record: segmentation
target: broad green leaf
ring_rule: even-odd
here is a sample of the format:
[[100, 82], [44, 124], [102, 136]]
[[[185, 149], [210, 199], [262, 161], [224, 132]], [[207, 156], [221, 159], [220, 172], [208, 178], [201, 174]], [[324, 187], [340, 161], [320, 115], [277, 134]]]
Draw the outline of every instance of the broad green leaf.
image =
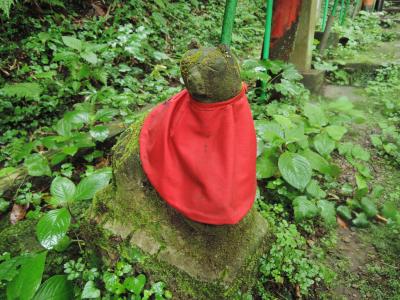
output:
[[264, 152], [260, 157], [257, 158], [257, 178], [260, 179], [264, 179], [272, 177], [276, 173], [278, 169], [277, 164], [277, 160], [272, 158], [272, 157], [267, 156]]
[[105, 108], [101, 109], [96, 112], [95, 119], [98, 121], [104, 122], [108, 122], [112, 120], [114, 116], [118, 114], [118, 110], [110, 108]]
[[25, 159], [24, 164], [27, 169], [29, 175], [32, 176], [45, 176], [43, 175], [51, 176], [51, 170], [50, 168], [47, 160], [43, 155], [39, 154], [32, 154]]
[[333, 102], [330, 102], [328, 106], [329, 108], [329, 109], [342, 112], [348, 112], [352, 110], [354, 106], [353, 105], [350, 100], [349, 100], [346, 98], [339, 98], [339, 99]]
[[31, 256], [25, 260], [20, 269], [18, 274], [7, 286], [7, 292], [6, 290], [8, 300], [31, 300], [39, 287], [42, 279], [47, 252], [41, 252]]
[[319, 200], [318, 202], [318, 206], [320, 210], [320, 214], [324, 222], [328, 227], [331, 226], [336, 225], [336, 212], [334, 203], [331, 202], [326, 200]]
[[142, 274], [141, 274], [136, 277], [129, 277], [125, 279], [124, 284], [125, 288], [136, 295], [140, 295], [146, 283], [146, 276]]
[[24, 264], [24, 263], [29, 257], [22, 255], [21, 256], [17, 256], [4, 261], [0, 264], [0, 281], [6, 281], [10, 282], [11, 281], [19, 274], [19, 270], [20, 266]]
[[364, 161], [368, 161], [370, 158], [370, 153], [362, 147], [361, 146], [357, 144], [356, 146], [355, 144], [352, 150], [352, 154], [354, 158], [359, 159]]
[[103, 141], [108, 138], [109, 132], [109, 128], [103, 125], [97, 125], [90, 129], [90, 134], [94, 139], [99, 141]]
[[41, 86], [37, 83], [25, 82], [26, 83], [21, 83], [7, 84], [1, 89], [0, 90], [1, 91], [6, 95], [10, 97], [24, 98], [31, 99], [39, 99], [42, 92], [42, 90]]
[[367, 182], [363, 176], [359, 174], [356, 173], [355, 176], [357, 186], [357, 190], [356, 195], [359, 199], [360, 198], [366, 195], [368, 192], [369, 191]]
[[316, 135], [314, 138], [314, 146], [317, 151], [323, 156], [327, 157], [335, 148], [335, 141], [331, 139], [327, 133], [323, 133]]
[[43, 283], [33, 299], [34, 300], [69, 300], [74, 298], [74, 295], [72, 282], [67, 279], [67, 275], [54, 275], [48, 279]]
[[340, 143], [338, 146], [338, 150], [340, 155], [350, 155], [354, 146], [354, 144], [350, 142], [346, 142], [344, 143]]
[[326, 197], [326, 193], [321, 189], [319, 183], [315, 180], [311, 180], [307, 186], [306, 190], [308, 194], [314, 198], [319, 199], [325, 198]]
[[38, 239], [42, 246], [47, 249], [51, 249], [59, 243], [65, 236], [68, 231], [70, 225], [71, 219], [71, 215], [65, 207], [60, 209], [52, 210], [45, 214], [39, 221], [36, 227], [36, 234]]
[[85, 51], [81, 53], [80, 52], [81, 57], [88, 62], [92, 64], [96, 64], [98, 63], [98, 59], [97, 55], [93, 52], [89, 51]]
[[362, 209], [368, 218], [372, 218], [376, 216], [378, 214], [378, 210], [376, 205], [371, 199], [367, 197], [363, 197], [361, 200], [361, 205]]
[[398, 219], [400, 215], [400, 213], [396, 206], [394, 202], [387, 202], [383, 204], [382, 213], [385, 218], [386, 218], [394, 220]]
[[80, 52], [82, 50], [83, 46], [83, 42], [80, 40], [72, 36], [62, 36], [62, 39], [65, 45]]
[[63, 205], [67, 202], [74, 200], [75, 190], [76, 192], [76, 187], [74, 183], [69, 179], [65, 177], [56, 177], [52, 182], [50, 189], [51, 194], [55, 200], [57, 204]]
[[371, 141], [374, 146], [374, 147], [378, 148], [382, 147], [383, 144], [381, 139], [379, 135], [374, 134], [370, 135], [370, 137]]
[[100, 290], [98, 289], [93, 281], [88, 281], [85, 285], [83, 290], [81, 298], [84, 299], [88, 299], [99, 298], [100, 296]]
[[55, 126], [53, 126], [54, 130], [61, 136], [69, 136], [71, 135], [71, 131], [73, 127], [71, 121], [67, 120], [66, 118], [62, 118], [57, 122]]
[[294, 208], [294, 215], [296, 222], [300, 222], [306, 219], [309, 219], [314, 217], [319, 214], [318, 213], [318, 209], [315, 204], [311, 201], [307, 199], [308, 198], [304, 196], [300, 196], [296, 198], [295, 198], [293, 202]]
[[90, 113], [87, 111], [76, 110], [67, 113], [64, 115], [64, 119], [68, 122], [74, 124], [86, 124], [90, 122]]
[[339, 215], [344, 218], [344, 219], [349, 221], [350, 220], [352, 219], [351, 210], [346, 206], [342, 205], [338, 207], [336, 208], [338, 209], [336, 209]]
[[70, 156], [74, 156], [78, 151], [80, 149], [76, 146], [65, 146], [67, 147], [63, 147], [62, 150], [63, 153]]
[[267, 141], [272, 142], [275, 140], [280, 139], [281, 139], [283, 143], [284, 133], [284, 132], [282, 128], [278, 123], [274, 122], [256, 122], [257, 134]]
[[369, 222], [365, 213], [358, 213], [355, 219], [352, 221], [355, 226], [360, 227], [367, 227], [369, 226]]
[[302, 156], [301, 155], [289, 152], [285, 152], [279, 157], [278, 166], [283, 178], [291, 185], [296, 188], [300, 190], [304, 190], [311, 178], [312, 170], [310, 164], [307, 159]]
[[304, 109], [304, 115], [308, 118], [309, 122], [312, 126], [320, 127], [325, 126], [328, 122], [327, 118], [323, 110], [320, 106], [314, 104], [308, 103], [306, 103], [303, 109]]
[[345, 133], [347, 132], [347, 129], [345, 127], [341, 126], [332, 125], [327, 127], [326, 126], [326, 130], [329, 136], [333, 139], [337, 141], [340, 141]]
[[330, 165], [327, 160], [315, 152], [309, 149], [307, 149], [299, 153], [303, 156], [308, 160], [312, 168], [313, 169], [323, 174], [330, 175]]
[[96, 192], [102, 189], [107, 186], [111, 177], [111, 170], [108, 168], [97, 172], [85, 178], [78, 184], [75, 195], [75, 200], [87, 200], [92, 199]]
[[294, 128], [295, 126], [295, 125], [291, 120], [290, 118], [280, 115], [274, 115], [273, 117], [277, 123], [283, 127], [285, 129], [290, 128]]

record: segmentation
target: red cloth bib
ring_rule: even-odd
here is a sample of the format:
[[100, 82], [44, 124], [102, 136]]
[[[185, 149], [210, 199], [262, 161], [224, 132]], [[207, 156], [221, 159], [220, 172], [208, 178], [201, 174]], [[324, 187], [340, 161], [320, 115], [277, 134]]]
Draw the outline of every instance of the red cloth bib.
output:
[[188, 218], [201, 223], [220, 225], [237, 223], [245, 216], [254, 202], [256, 189], [256, 138], [254, 124], [246, 95], [246, 86], [243, 85], [242, 91], [235, 97], [226, 101], [215, 103], [202, 103], [193, 99], [187, 90], [183, 90], [167, 101], [155, 107], [146, 119], [140, 134], [140, 155], [143, 169], [154, 188], [166, 202]]

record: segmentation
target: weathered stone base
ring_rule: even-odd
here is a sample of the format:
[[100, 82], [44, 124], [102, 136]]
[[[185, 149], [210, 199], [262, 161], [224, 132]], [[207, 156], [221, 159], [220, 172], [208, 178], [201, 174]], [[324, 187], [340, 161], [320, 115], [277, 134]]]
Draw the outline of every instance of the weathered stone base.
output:
[[168, 206], [157, 194], [148, 182], [141, 168], [138, 147], [138, 136], [141, 123], [126, 131], [114, 148], [113, 163], [113, 183], [96, 195], [90, 213], [91, 219], [96, 221], [102, 231], [110, 233], [124, 244], [124, 248], [138, 248], [147, 258], [139, 263], [139, 269], [147, 273], [152, 280], [163, 280], [174, 293], [174, 299], [208, 299], [232, 299], [238, 290], [247, 291], [254, 286], [257, 275], [259, 257], [266, 252], [269, 242], [269, 226], [254, 208], [239, 224], [231, 226], [214, 226], [201, 224], [190, 221]]
[[324, 82], [325, 76], [325, 75], [324, 71], [312, 69], [310, 70], [301, 72], [301, 73], [303, 77], [302, 82], [307, 89], [311, 91], [311, 93], [318, 94], [320, 93]]

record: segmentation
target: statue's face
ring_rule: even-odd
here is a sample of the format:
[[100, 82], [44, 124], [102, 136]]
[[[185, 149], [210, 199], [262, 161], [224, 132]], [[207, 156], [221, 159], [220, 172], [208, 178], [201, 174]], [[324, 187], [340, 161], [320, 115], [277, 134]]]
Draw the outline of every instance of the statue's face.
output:
[[202, 47], [198, 49], [189, 50], [182, 59], [181, 64], [181, 73], [187, 89], [194, 99], [203, 102], [220, 102], [231, 98], [235, 96], [240, 92], [242, 87], [239, 67], [236, 59], [231, 53], [228, 48], [220, 47]]

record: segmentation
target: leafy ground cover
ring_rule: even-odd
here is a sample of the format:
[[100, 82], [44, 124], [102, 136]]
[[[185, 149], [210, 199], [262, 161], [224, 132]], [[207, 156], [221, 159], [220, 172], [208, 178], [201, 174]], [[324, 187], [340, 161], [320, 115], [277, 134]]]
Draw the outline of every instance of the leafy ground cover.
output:
[[[121, 257], [105, 263], [85, 245], [81, 221], [93, 195], [110, 181], [109, 152], [111, 145], [109, 123], [117, 119], [126, 124], [133, 122], [144, 107], [164, 100], [181, 88], [178, 61], [194, 36], [204, 45], [216, 43], [220, 31], [214, 20], [222, 20], [223, 6], [217, 1], [176, 1], [172, 3], [159, 0], [106, 2], [92, 5], [67, 2], [14, 3], [8, 16], [1, 17], [0, 42], [0, 92], [1, 130], [0, 177], [9, 176], [21, 162], [27, 170], [28, 177], [13, 188], [4, 192], [0, 200], [0, 253], [5, 252], [0, 258], [0, 296], [12, 299], [38, 299], [63, 294], [68, 298], [101, 299], [169, 299], [174, 297], [162, 282], [150, 282], [146, 274], [138, 274], [134, 267], [138, 257], [129, 261]], [[373, 79], [369, 74], [358, 81], [366, 86], [366, 92], [356, 102], [352, 97], [333, 99], [311, 96], [300, 82], [301, 76], [292, 65], [274, 61], [262, 62], [257, 60], [263, 29], [262, 0], [240, 5], [233, 42], [236, 53], [241, 60], [243, 77], [250, 86], [248, 95], [254, 115], [258, 141], [257, 173], [259, 189], [255, 205], [272, 226], [276, 239], [270, 251], [260, 258], [260, 273], [258, 287], [251, 295], [238, 293], [238, 299], [282, 299], [300, 297], [313, 299], [346, 296], [350, 298], [393, 299], [400, 293], [399, 278], [398, 238], [400, 219], [398, 155], [399, 139], [397, 99], [400, 79], [399, 66], [395, 64], [379, 70]], [[383, 28], [394, 26], [394, 21], [378, 15], [364, 14], [336, 30], [347, 37], [347, 44], [328, 51], [325, 56], [316, 55], [314, 66], [331, 72], [330, 79], [336, 83], [351, 83], [352, 75], [331, 60], [335, 57], [355, 56], [361, 48], [373, 48], [377, 41], [394, 40], [395, 34]], [[259, 79], [267, 82], [267, 98], [260, 97]], [[34, 234], [34, 241], [26, 242], [26, 235]], [[358, 252], [370, 252], [358, 259]]]

